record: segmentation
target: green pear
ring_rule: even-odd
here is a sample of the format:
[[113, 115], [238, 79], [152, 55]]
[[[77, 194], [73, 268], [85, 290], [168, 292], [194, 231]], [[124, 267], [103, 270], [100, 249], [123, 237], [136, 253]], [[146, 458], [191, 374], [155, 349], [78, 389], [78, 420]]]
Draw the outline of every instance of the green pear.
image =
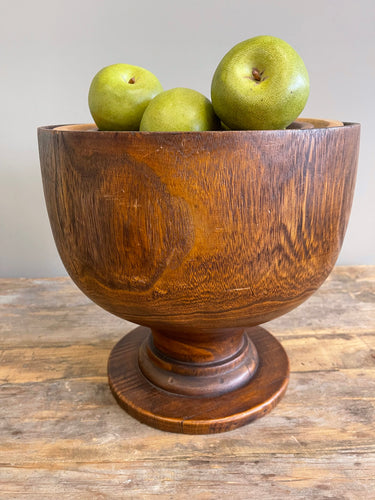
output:
[[297, 118], [304, 108], [308, 98], [310, 89], [308, 72], [302, 59], [296, 51], [286, 42], [278, 38], [270, 36], [257, 36], [237, 44], [223, 57], [214, 74], [211, 87], [211, 97], [214, 110], [224, 124], [231, 129], [284, 129]]
[[127, 64], [114, 64], [101, 69], [94, 77], [90, 86], [88, 98], [90, 112], [97, 126], [101, 130], [138, 130], [143, 113], [150, 101], [159, 93], [163, 90], [162, 86], [156, 76], [149, 71], [143, 68]]
[[220, 129], [220, 124], [209, 99], [197, 91], [187, 88], [175, 88], [161, 92], [148, 105], [143, 115], [140, 126], [140, 131], [159, 131], [163, 132], [174, 131], [199, 131], [216, 130]]

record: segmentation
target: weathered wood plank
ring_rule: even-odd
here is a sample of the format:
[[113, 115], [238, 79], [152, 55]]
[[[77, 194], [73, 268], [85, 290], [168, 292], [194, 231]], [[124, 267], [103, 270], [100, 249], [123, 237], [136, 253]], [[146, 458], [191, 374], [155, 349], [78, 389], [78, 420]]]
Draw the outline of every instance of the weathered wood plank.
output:
[[289, 314], [267, 324], [266, 328], [281, 340], [291, 360], [291, 379], [285, 398], [268, 416], [240, 429], [221, 435], [196, 436], [165, 433], [141, 424], [133, 419], [117, 406], [108, 388], [106, 372], [107, 359], [113, 344], [134, 327], [94, 306], [67, 278], [32, 280], [0, 280], [0, 381], [0, 499], [76, 498], [173, 498], [215, 499], [229, 496], [235, 499], [259, 498], [324, 499], [375, 499], [375, 266], [336, 268], [322, 288], [304, 304]]
[[[28, 484], [28, 492], [21, 498], [33, 499], [55, 497], [89, 499], [126, 498], [149, 499], [160, 498], [174, 500], [178, 498], [184, 499], [213, 500], [230, 497], [236, 499], [263, 498], [270, 499], [296, 498], [300, 500], [313, 499], [372, 499], [371, 487], [374, 462], [371, 457], [365, 456], [347, 455], [338, 459], [335, 455], [318, 458], [303, 459], [293, 456], [273, 457], [271, 467], [267, 460], [257, 457], [250, 461], [228, 461], [212, 463], [210, 458], [193, 460], [148, 462], [136, 461], [131, 464], [115, 463], [98, 463], [94, 465], [84, 463], [80, 463], [61, 472], [57, 481], [55, 468], [24, 468], [21, 475], [14, 469], [8, 469], [3, 491], [7, 498], [20, 498], [19, 492], [24, 492]], [[332, 460], [336, 466], [332, 468]]]

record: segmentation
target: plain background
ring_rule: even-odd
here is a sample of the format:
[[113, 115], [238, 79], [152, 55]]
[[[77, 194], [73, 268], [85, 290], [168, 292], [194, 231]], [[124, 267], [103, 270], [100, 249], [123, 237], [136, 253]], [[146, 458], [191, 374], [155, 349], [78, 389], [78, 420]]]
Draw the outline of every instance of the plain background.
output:
[[375, 0], [316, 0], [308, 2], [297, 0], [268, 0], [256, 1], [234, 0], [191, 0], [184, 2], [169, 0], [126, 1], [116, 0], [31, 0], [0, 1], [0, 245], [0, 277], [46, 277], [66, 274], [55, 248], [45, 208], [39, 166], [36, 130], [38, 126], [54, 124], [91, 122], [87, 101], [88, 88], [95, 73], [105, 65], [122, 62], [143, 66], [156, 74], [165, 89], [181, 86], [196, 89], [209, 97], [211, 78], [220, 59], [236, 43], [256, 35], [267, 34], [283, 38], [300, 53], [309, 71], [311, 83], [310, 97], [302, 116], [360, 122], [362, 126], [360, 158], [356, 192], [349, 226], [338, 264], [375, 264], [375, 123], [374, 116], [375, 68]]

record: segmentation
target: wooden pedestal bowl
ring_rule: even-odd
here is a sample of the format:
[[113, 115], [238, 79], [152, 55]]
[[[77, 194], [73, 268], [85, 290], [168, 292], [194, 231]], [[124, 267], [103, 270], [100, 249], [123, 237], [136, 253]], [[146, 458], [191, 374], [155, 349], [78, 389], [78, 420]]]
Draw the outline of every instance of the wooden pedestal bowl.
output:
[[323, 120], [296, 121], [290, 129], [269, 131], [224, 131], [179, 133], [103, 132], [90, 125], [51, 126], [38, 128], [41, 167], [46, 202], [54, 238], [63, 263], [72, 279], [89, 298], [108, 311], [140, 326], [124, 337], [111, 352], [108, 365], [109, 384], [118, 403], [140, 421], [163, 430], [188, 433], [207, 433], [231, 430], [265, 414], [274, 407], [286, 390], [289, 373], [288, 358], [280, 343], [259, 325], [288, 312], [306, 300], [324, 281], [332, 269], [340, 251], [351, 208], [357, 166], [360, 126], [352, 123], [330, 123]]

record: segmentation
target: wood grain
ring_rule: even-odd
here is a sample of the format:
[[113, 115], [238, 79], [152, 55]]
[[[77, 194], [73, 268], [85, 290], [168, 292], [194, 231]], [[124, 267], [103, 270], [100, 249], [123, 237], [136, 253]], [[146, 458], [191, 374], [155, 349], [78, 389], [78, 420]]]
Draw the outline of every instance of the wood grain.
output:
[[334, 265], [341, 247], [350, 212], [356, 174], [360, 128], [357, 123], [339, 127], [298, 130], [180, 133], [99, 132], [87, 126], [56, 127], [42, 127], [38, 130], [42, 174], [47, 207], [56, 244], [67, 271], [84, 293], [102, 307], [132, 322], [159, 330], [190, 331], [253, 326], [288, 312], [305, 300], [320, 286]]
[[[138, 342], [133, 365], [122, 353], [127, 351], [117, 345], [112, 353], [109, 368], [110, 385], [118, 401], [141, 420], [168, 429], [172, 418], [176, 430], [187, 432], [195, 421], [195, 432], [234, 429], [234, 413], [238, 424], [268, 412], [285, 390], [288, 378], [288, 361], [282, 348], [270, 346], [267, 334], [258, 336], [247, 329], [286, 313], [305, 301], [325, 280], [337, 259], [347, 226], [355, 184], [359, 144], [360, 124], [339, 123], [311, 120], [313, 128], [263, 131], [228, 131], [196, 133], [101, 132], [88, 125], [38, 128], [41, 169], [46, 203], [55, 242], [68, 273], [86, 295], [107, 310], [125, 319], [152, 328], [147, 345]], [[154, 400], [155, 386], [160, 389], [159, 398], [152, 408], [146, 403]], [[192, 400], [191, 396], [204, 398], [211, 403], [210, 409], [198, 400]], [[269, 365], [266, 346], [274, 356]], [[145, 377], [148, 381], [148, 395], [143, 384]], [[181, 413], [181, 405], [186, 407], [186, 415]], [[129, 384], [139, 391], [129, 391]]]
[[[241, 372], [241, 381], [237, 380], [237, 369], [219, 365], [219, 375], [217, 365], [211, 366], [205, 369], [192, 363], [188, 365], [188, 373], [180, 373], [170, 367], [165, 378], [157, 372], [156, 382], [151, 385], [153, 381], [138, 362], [138, 353], [141, 345], [149, 340], [150, 334], [148, 329], [141, 327], [128, 334], [114, 347], [109, 358], [108, 369], [110, 387], [119, 404], [131, 414], [142, 422], [162, 430], [193, 434], [202, 434], [226, 432], [248, 423], [269, 413], [284, 395], [289, 379], [289, 363], [285, 351], [279, 342], [263, 328], [256, 327], [245, 332], [245, 338], [260, 358], [252, 372], [247, 373], [247, 365]], [[190, 373], [192, 369], [197, 370], [195, 374]], [[187, 380], [180, 383], [179, 378]], [[214, 374], [206, 372], [214, 370]]]
[[136, 498], [189, 499], [215, 500], [219, 498], [249, 499], [249, 491], [254, 498], [303, 500], [327, 498], [345, 500], [372, 499], [375, 488], [375, 267], [337, 267], [320, 289], [299, 308], [267, 324], [267, 328], [286, 347], [291, 363], [291, 376], [288, 391], [281, 402], [268, 417], [228, 433], [196, 436], [166, 433], [141, 424], [119, 408], [111, 395], [107, 381], [107, 360], [113, 345], [136, 326], [107, 313], [88, 300], [68, 278], [0, 280], [0, 333], [1, 351], [0, 374], [0, 498], [37, 500], [57, 498], [70, 499]]

